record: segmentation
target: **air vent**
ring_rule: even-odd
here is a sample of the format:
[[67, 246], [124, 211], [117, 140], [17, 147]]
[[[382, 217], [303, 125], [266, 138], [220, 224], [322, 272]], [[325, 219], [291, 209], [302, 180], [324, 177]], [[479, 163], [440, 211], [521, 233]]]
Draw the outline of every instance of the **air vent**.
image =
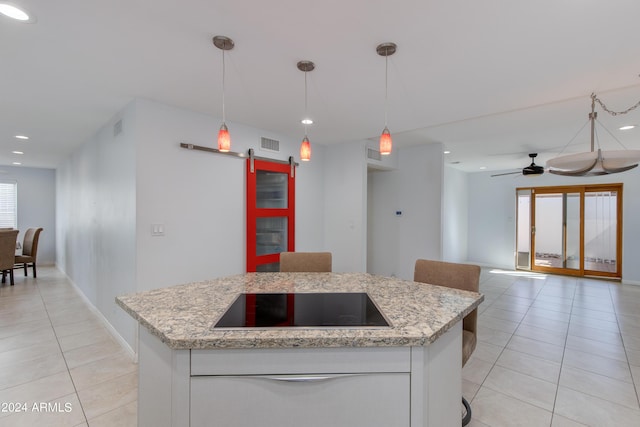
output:
[[380, 151], [370, 148], [368, 148], [367, 151], [367, 158], [370, 159], [381, 161], [382, 160]]
[[270, 151], [279, 152], [279, 141], [277, 140], [261, 137], [261, 149]]
[[114, 137], [120, 135], [118, 134], [122, 133], [122, 120], [118, 120], [114, 125], [113, 127], [113, 131]]

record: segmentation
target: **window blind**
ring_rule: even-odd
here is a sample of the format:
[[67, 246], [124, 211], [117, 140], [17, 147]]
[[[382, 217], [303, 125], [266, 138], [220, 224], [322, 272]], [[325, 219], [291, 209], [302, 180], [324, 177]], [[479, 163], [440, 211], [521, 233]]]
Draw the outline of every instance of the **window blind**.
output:
[[0, 182], [0, 228], [17, 228], [17, 182]]

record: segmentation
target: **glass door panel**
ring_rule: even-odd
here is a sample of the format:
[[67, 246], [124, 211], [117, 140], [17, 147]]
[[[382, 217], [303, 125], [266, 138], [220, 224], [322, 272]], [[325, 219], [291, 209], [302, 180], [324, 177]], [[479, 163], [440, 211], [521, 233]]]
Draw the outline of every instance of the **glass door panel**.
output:
[[535, 250], [534, 265], [545, 267], [561, 267], [562, 263], [563, 246], [563, 213], [562, 194], [555, 193], [543, 194], [535, 194]]
[[565, 216], [564, 221], [564, 235], [565, 246], [564, 244], [563, 268], [577, 270], [581, 270], [580, 259], [581, 261], [580, 250], [581, 250], [580, 235], [581, 224], [580, 217], [580, 207], [581, 193], [564, 193], [564, 212]]
[[517, 248], [516, 253], [516, 268], [530, 270], [531, 252], [530, 253], [531, 242], [531, 189], [517, 190], [517, 240], [516, 244]]
[[288, 204], [287, 198], [288, 188], [287, 190], [288, 178], [288, 174], [263, 170], [256, 170], [256, 208], [287, 208]]
[[599, 192], [587, 192], [585, 195], [585, 270], [611, 273], [617, 271], [617, 258], [616, 254], [617, 250], [617, 232], [618, 226], [617, 221], [618, 211], [617, 213], [618, 199], [617, 191], [603, 191]]
[[287, 244], [287, 221], [288, 217], [260, 217], [256, 219], [256, 256], [268, 255], [288, 251]]
[[580, 215], [580, 193], [563, 193], [537, 193], [535, 197], [535, 266], [562, 269], [581, 270], [580, 243], [580, 230], [581, 226]]

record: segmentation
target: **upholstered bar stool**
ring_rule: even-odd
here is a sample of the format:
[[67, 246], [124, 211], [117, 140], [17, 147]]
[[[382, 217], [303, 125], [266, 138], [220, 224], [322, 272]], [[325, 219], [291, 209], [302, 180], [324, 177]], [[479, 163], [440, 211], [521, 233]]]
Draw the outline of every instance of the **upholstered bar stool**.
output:
[[[479, 288], [480, 267], [475, 265], [452, 263], [419, 259], [416, 262], [414, 272], [414, 281], [469, 291], [478, 292]], [[463, 318], [462, 355], [462, 366], [464, 366], [475, 349], [477, 340], [477, 308]], [[466, 412], [462, 420], [462, 426], [467, 425], [471, 419], [471, 409], [469, 404], [463, 396], [462, 401], [465, 408]]]
[[332, 272], [332, 254], [329, 252], [282, 252], [280, 255], [280, 272]]

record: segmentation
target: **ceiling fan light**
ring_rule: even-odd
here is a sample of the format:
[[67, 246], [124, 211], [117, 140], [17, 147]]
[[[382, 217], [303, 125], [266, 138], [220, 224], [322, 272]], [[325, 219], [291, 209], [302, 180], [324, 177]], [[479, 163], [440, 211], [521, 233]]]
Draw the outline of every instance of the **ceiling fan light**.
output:
[[390, 132], [387, 127], [385, 127], [380, 137], [379, 146], [379, 150], [381, 155], [388, 155], [391, 153], [392, 149], [392, 138]]

